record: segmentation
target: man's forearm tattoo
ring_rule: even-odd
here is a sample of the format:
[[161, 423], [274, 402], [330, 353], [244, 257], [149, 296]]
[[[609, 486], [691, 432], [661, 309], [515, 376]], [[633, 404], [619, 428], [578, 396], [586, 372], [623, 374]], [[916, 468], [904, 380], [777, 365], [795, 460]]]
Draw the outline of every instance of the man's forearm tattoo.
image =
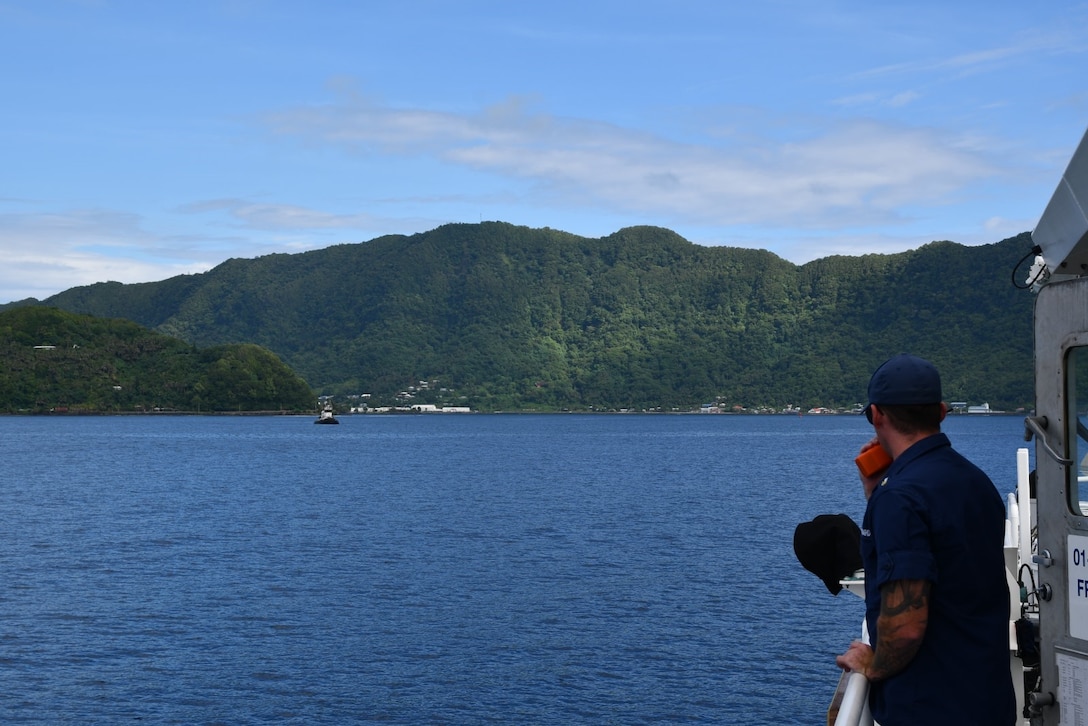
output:
[[878, 638], [873, 659], [867, 674], [871, 680], [879, 680], [895, 674], [904, 669], [918, 651], [927, 625], [930, 583], [922, 580], [900, 580], [888, 583], [881, 590], [881, 610], [878, 622]]

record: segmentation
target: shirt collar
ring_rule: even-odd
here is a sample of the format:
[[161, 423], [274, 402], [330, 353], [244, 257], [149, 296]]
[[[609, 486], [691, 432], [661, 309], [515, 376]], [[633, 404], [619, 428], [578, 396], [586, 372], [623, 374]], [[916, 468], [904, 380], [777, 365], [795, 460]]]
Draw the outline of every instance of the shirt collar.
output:
[[942, 431], [916, 441], [905, 450], [895, 459], [877, 488], [878, 490], [888, 484], [894, 476], [905, 468], [912, 462], [937, 449], [951, 446], [950, 440]]

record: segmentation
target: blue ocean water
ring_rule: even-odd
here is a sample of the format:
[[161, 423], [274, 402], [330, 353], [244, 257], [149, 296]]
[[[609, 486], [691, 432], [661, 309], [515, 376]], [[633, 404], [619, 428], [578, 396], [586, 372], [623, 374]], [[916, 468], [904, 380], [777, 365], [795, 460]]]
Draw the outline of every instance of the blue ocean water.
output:
[[[839, 674], [833, 661], [860, 629], [862, 601], [846, 592], [835, 598], [793, 558], [793, 528], [821, 513], [845, 512], [859, 522], [865, 505], [851, 458], [870, 434], [863, 418], [853, 416], [425, 415], [343, 417], [341, 426], [314, 426], [307, 417], [0, 417], [3, 504], [0, 513], [0, 723], [322, 724], [820, 724]], [[955, 445], [988, 472], [1002, 494], [1015, 487], [1015, 449], [1023, 444], [1020, 417], [954, 417], [945, 426]]]

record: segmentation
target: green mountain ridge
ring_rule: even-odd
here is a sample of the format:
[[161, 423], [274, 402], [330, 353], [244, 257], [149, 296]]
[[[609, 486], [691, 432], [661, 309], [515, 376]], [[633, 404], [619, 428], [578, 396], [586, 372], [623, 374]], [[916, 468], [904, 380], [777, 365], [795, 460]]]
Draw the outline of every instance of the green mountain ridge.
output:
[[0, 354], [6, 364], [0, 374], [0, 412], [84, 412], [187, 411], [312, 411], [316, 400], [306, 383], [270, 352], [252, 344], [219, 345], [201, 350], [173, 337], [154, 332], [128, 320], [100, 318], [66, 312], [55, 308], [34, 306], [0, 311]]
[[977, 248], [939, 241], [902, 254], [828, 257], [798, 266], [763, 250], [697, 246], [667, 229], [634, 226], [595, 240], [559, 231], [492, 223], [447, 225], [412, 236], [394, 235], [302, 253], [229, 260], [206, 273], [141, 284], [102, 283], [67, 290], [42, 302], [71, 312], [130, 320], [199, 347], [250, 342], [274, 353], [322, 394], [370, 394], [370, 403], [394, 403], [407, 391], [418, 402], [471, 406], [478, 410], [533, 410], [686, 409], [715, 401], [727, 407], [848, 407], [863, 401], [869, 374], [883, 359], [905, 350], [931, 358], [943, 372], [946, 400], [983, 401], [1005, 411], [1032, 405], [1031, 295], [1009, 283], [1009, 272], [1032, 246], [1027, 234]]

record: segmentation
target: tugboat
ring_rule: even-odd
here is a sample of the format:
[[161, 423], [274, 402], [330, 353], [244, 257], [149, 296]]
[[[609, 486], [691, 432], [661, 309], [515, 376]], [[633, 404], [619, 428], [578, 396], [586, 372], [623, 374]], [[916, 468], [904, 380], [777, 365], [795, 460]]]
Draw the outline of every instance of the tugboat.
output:
[[316, 424], [339, 424], [339, 421], [334, 416], [331, 404], [326, 404], [320, 413], [318, 418], [313, 422]]

